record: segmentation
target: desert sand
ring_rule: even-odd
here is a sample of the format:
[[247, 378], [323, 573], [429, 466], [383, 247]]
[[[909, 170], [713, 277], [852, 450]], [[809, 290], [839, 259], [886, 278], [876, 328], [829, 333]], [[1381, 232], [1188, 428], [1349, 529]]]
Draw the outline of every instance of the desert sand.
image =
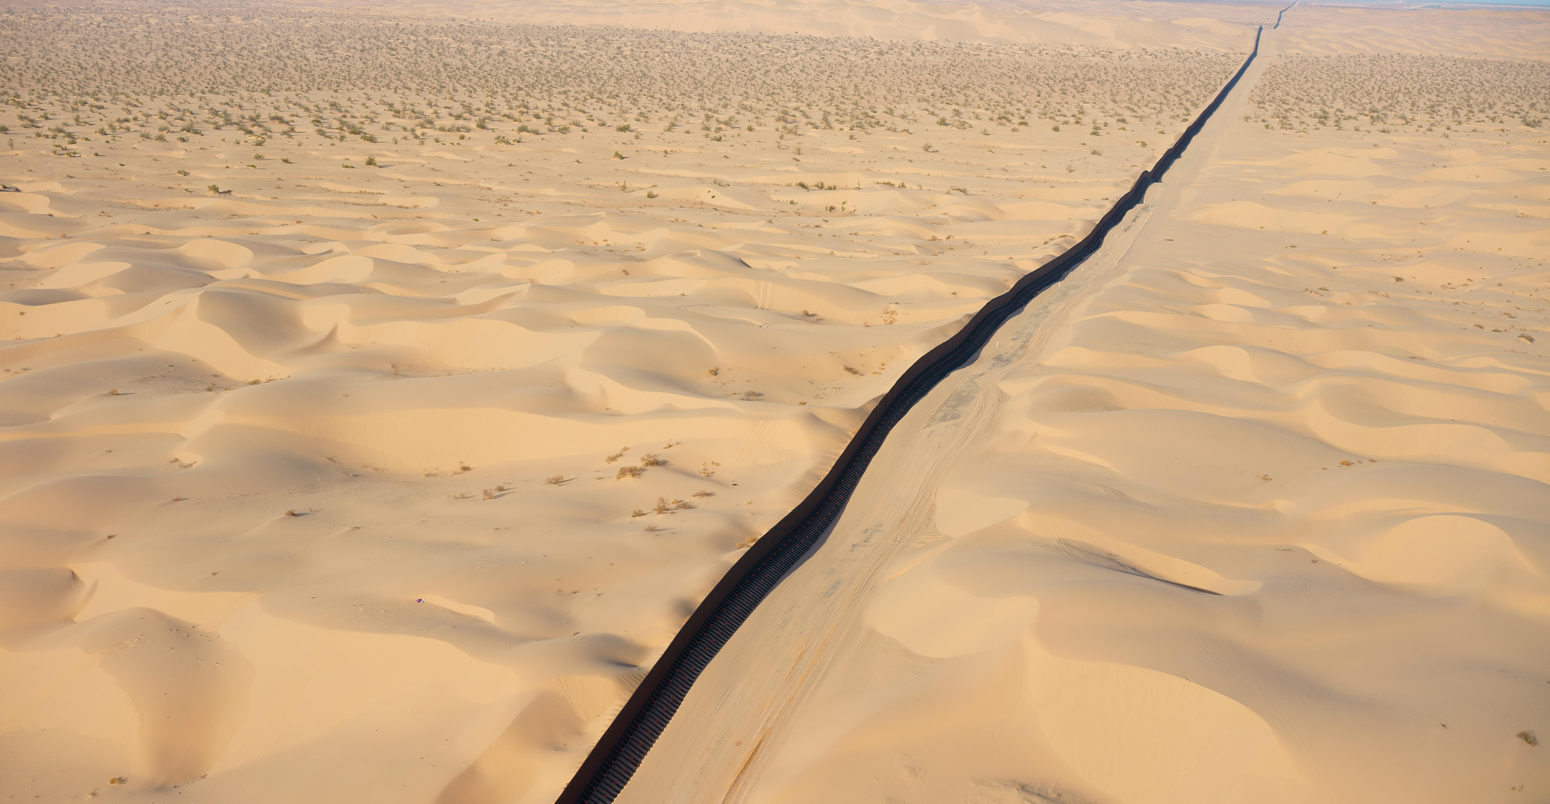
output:
[[[0, 227], [0, 793], [36, 800], [497, 802], [552, 800], [653, 659], [725, 568], [813, 485], [891, 380], [989, 298], [1082, 234], [1232, 72], [1274, 6], [804, 3], [800, 14], [724, 4], [349, 6], [276, 4], [15, 3], [0, 18]], [[1547, 656], [1550, 399], [1547, 320], [1544, 14], [1362, 12], [1374, 36], [1342, 43], [1352, 10], [1297, 8], [1206, 137], [1109, 250], [1021, 317], [971, 371], [921, 405], [853, 510], [886, 523], [888, 549], [856, 559], [845, 606], [800, 593], [818, 581], [794, 575], [783, 626], [754, 623], [721, 672], [745, 682], [743, 706], [794, 695], [778, 717], [708, 731], [747, 772], [730, 788], [692, 748], [664, 741], [634, 800], [958, 800], [1233, 801], [1281, 790], [1352, 800], [1532, 800], [1550, 788], [1534, 735], [1550, 733]], [[763, 689], [733, 662], [766, 663], [793, 644], [787, 625], [824, 635], [803, 685]], [[949, 429], [933, 422], [948, 403], [967, 414]]]
[[813, 485], [891, 379], [992, 295], [1081, 234], [1232, 68], [1241, 29], [1212, 49], [1111, 52], [1106, 49], [553, 27], [242, 6], [102, 4], [79, 9], [15, 8], [6, 23], [3, 192], [4, 453], [0, 453], [6, 626], [0, 670], [0, 777], [15, 795], [195, 796], [210, 801], [550, 800], [649, 662], [727, 565]]
[[1550, 719], [1550, 375], [1549, 150], [1540, 124], [1548, 65], [1389, 55], [1417, 25], [1416, 43], [1435, 41], [1448, 15], [1395, 22], [1380, 56], [1352, 46], [1330, 55], [1302, 47], [1342, 12], [1298, 8], [1180, 164], [1096, 258], [1010, 323], [974, 365], [950, 377], [900, 423], [826, 542], [777, 589], [706, 671], [620, 800], [1225, 802], [1526, 801], [1550, 796], [1550, 770], [1538, 742]]

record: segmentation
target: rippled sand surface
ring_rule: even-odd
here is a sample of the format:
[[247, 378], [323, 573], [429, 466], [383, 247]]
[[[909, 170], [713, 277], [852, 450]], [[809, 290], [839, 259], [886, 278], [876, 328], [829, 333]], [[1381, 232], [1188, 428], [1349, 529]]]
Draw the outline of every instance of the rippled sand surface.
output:
[[0, 13], [0, 185], [0, 284], [0, 791], [20, 796], [241, 801], [550, 801], [611, 714], [727, 564], [806, 493], [892, 379], [991, 296], [1081, 234], [1232, 68], [1248, 32], [1226, 23], [1185, 49], [902, 41], [555, 26], [267, 5], [99, 4], [62, 10], [21, 3]]
[[[1550, 278], [1544, 61], [1423, 56], [1418, 52], [1479, 22], [1449, 13], [1372, 14], [1383, 44], [1345, 43], [1337, 54], [1310, 52], [1309, 42], [1332, 43], [1345, 12], [1296, 8], [1213, 122], [1103, 251], [1007, 325], [972, 366], [950, 377], [899, 423], [825, 543], [777, 589], [704, 674], [621, 800], [1209, 802], [1523, 801], [1547, 795], [1550, 779], [1541, 744], [1550, 711]], [[1544, 18], [1524, 14], [1522, 29], [1494, 31], [1505, 43]]]

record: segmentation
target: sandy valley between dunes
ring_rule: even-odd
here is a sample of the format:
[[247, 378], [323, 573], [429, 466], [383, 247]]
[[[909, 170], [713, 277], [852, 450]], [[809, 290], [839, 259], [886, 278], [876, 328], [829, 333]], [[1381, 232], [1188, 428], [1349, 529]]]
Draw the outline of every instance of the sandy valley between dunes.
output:
[[[1275, 6], [806, 3], [807, 15], [705, 15], [696, 4], [642, 4], [618, 19], [600, 5], [541, 4], [541, 13], [393, 4], [381, 14], [329, 4], [101, 3], [0, 8], [0, 185], [0, 300], [0, 795], [28, 800], [496, 802], [552, 800], [645, 669], [728, 564], [809, 489], [892, 379], [986, 300], [1081, 234], [1227, 77]], [[894, 546], [844, 576], [855, 592], [817, 636], [804, 683], [766, 687], [730, 670], [744, 712], [790, 696], [778, 717], [702, 726], [743, 775], [732, 785], [692, 742], [661, 744], [634, 800], [867, 801], [1536, 801], [1550, 794], [1550, 534], [1550, 63], [1547, 13], [1296, 8], [1209, 132], [1100, 257], [1026, 311], [979, 361], [912, 413], [848, 517]], [[741, 658], [752, 666], [802, 646], [777, 624], [751, 628]], [[824, 582], [797, 574], [773, 619], [796, 625]]]

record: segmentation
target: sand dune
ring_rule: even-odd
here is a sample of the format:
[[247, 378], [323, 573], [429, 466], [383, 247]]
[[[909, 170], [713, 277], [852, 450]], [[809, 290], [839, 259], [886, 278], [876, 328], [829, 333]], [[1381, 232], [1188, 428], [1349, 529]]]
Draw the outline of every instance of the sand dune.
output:
[[[615, 710], [723, 569], [808, 490], [892, 379], [990, 297], [1081, 235], [1218, 87], [1273, 7], [1158, 3], [1040, 4], [802, 3], [802, 13], [760, 4], [187, 4], [16, 2], [0, 16], [0, 204], [0, 792], [42, 800], [551, 801]], [[897, 487], [863, 510], [899, 551], [847, 575], [846, 653], [812, 678], [737, 794], [762, 800], [1516, 800], [1549, 786], [1528, 735], [1547, 733], [1543, 672], [1550, 388], [1546, 386], [1544, 68], [1540, 17], [1489, 12], [1382, 12], [1298, 7], [1258, 78], [1254, 105], [1237, 99], [1190, 172], [1129, 231], [1130, 249], [1059, 289], [985, 357], [996, 368], [952, 401], [977, 437], [934, 425], [903, 444]]]
[[[1550, 451], [1545, 226], [1517, 201], [1534, 195], [1531, 165], [1545, 144], [1533, 125], [1438, 134], [1266, 130], [1245, 93], [1235, 97], [1108, 247], [1005, 328], [972, 366], [948, 379], [907, 416], [881, 451], [831, 535], [768, 599], [701, 677], [621, 800], [866, 801], [1514, 801], [1550, 790], [1537, 739], [1550, 715], [1545, 683]], [[1273, 37], [1245, 89], [1289, 65]], [[1450, 201], [1428, 209], [1400, 190], [1418, 184]]]
[[[1193, 25], [1184, 49], [1069, 47], [868, 40], [531, 25], [562, 19], [557, 8], [512, 23], [246, 5], [101, 3], [62, 9], [20, 3], [0, 14], [0, 181], [19, 190], [0, 194], [0, 596], [0, 790], [52, 800], [80, 798], [459, 802], [551, 800], [600, 728], [723, 569], [811, 486], [892, 379], [988, 299], [1082, 232], [1227, 74], [1250, 33], [1241, 24]], [[977, 36], [1000, 12], [967, 7], [929, 38]], [[926, 11], [901, 9], [856, 33], [912, 28]], [[1083, 32], [1081, 42], [1114, 45], [1134, 30]]]
[[1502, 7], [1451, 8], [1427, 7], [1424, 13], [1395, 13], [1395, 9], [1349, 7], [1304, 3], [1297, 8], [1295, 24], [1282, 25], [1284, 51], [1290, 54], [1419, 54], [1429, 56], [1543, 60], [1543, 44], [1550, 35], [1550, 22], [1536, 9], [1519, 10]]

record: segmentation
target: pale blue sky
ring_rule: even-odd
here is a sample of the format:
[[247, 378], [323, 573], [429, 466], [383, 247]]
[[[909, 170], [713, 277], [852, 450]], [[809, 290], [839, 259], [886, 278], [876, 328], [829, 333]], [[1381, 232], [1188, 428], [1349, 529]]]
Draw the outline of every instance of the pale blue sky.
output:
[[1407, 5], [1430, 6], [1528, 6], [1546, 8], [1550, 8], [1550, 0], [1492, 0], [1485, 2], [1478, 0], [1422, 0], [1418, 1], [1394, 0], [1339, 0], [1327, 4], [1350, 5]]
[[1315, 5], [1343, 5], [1356, 6], [1365, 5], [1404, 6], [1523, 6], [1541, 8], [1550, 8], [1550, 0], [1326, 0], [1326, 2], [1311, 2]]

